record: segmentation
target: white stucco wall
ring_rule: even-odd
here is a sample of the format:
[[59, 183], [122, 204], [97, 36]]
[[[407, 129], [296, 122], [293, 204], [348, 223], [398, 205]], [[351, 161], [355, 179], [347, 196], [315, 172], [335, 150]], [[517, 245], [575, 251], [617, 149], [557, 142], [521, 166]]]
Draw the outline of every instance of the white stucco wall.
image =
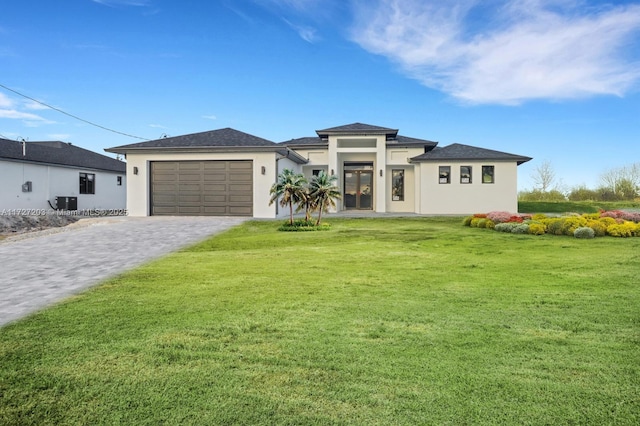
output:
[[[51, 209], [47, 201], [49, 200], [55, 207], [55, 196], [68, 196], [77, 197], [79, 211], [95, 209], [126, 209], [126, 174], [122, 173], [48, 165], [40, 165], [24, 162], [0, 161], [0, 172], [2, 179], [2, 185], [0, 185], [0, 209]], [[79, 194], [79, 176], [81, 172], [95, 174], [95, 194]], [[22, 185], [28, 181], [32, 181], [32, 192], [22, 192]], [[117, 176], [122, 176], [122, 186], [117, 186]]]
[[[488, 161], [476, 162], [465, 161], [461, 162], [425, 162], [419, 163], [420, 173], [420, 197], [418, 213], [425, 214], [464, 215], [500, 210], [501, 211], [517, 212], [517, 166], [515, 162], [500, 162]], [[482, 165], [494, 165], [494, 184], [482, 183]], [[451, 184], [439, 184], [439, 166], [451, 166]], [[472, 166], [472, 184], [460, 184], [460, 166]]]
[[[150, 209], [149, 201], [150, 161], [196, 161], [219, 160], [253, 160], [253, 218], [276, 218], [276, 204], [269, 206], [270, 192], [271, 186], [275, 181], [278, 171], [275, 167], [282, 167], [290, 160], [284, 159], [276, 162], [276, 152], [246, 152], [193, 153], [183, 152], [159, 153], [147, 152], [143, 153], [127, 153], [127, 173], [128, 177], [127, 200], [127, 208], [130, 216], [148, 216]], [[261, 173], [262, 167], [265, 167], [265, 175]], [[137, 174], [134, 174], [134, 167], [137, 167]]]

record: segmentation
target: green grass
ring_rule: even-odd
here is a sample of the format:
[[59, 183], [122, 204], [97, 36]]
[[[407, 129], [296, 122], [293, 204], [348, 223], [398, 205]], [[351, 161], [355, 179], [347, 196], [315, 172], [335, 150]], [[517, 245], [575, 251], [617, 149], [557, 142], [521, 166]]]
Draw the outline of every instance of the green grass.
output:
[[579, 240], [568, 237], [515, 235], [462, 227], [458, 218], [394, 218], [386, 219], [328, 219], [331, 231], [302, 233], [277, 232], [280, 221], [254, 221], [111, 280], [97, 288], [0, 330], [0, 425], [59, 424], [323, 424], [403, 425], [424, 424], [637, 425], [640, 421], [640, 261], [640, 238]]
[[640, 209], [640, 202], [627, 201], [625, 202], [602, 202], [588, 201], [580, 202], [562, 201], [558, 202], [548, 201], [518, 201], [518, 212], [523, 213], [596, 213], [600, 210], [633, 209]]

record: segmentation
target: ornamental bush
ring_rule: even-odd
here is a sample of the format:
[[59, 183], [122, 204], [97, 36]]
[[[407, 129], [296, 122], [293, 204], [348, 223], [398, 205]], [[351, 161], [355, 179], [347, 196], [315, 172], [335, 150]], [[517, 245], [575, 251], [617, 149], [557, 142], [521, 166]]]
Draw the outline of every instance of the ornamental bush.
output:
[[575, 229], [573, 234], [575, 238], [586, 239], [591, 239], [595, 237], [595, 232], [592, 228], [584, 226], [585, 227], [579, 227]]
[[563, 235], [563, 224], [565, 219], [563, 218], [551, 218], [543, 221], [543, 222], [547, 227], [547, 233], [554, 235]]
[[529, 224], [523, 223], [516, 223], [511, 232], [515, 234], [528, 234], [529, 232]]
[[486, 224], [487, 220], [486, 218], [479, 218], [477, 223], [477, 227], [480, 228], [486, 228]]
[[607, 227], [607, 234], [614, 237], [621, 237], [625, 238], [633, 236], [636, 229], [636, 224], [632, 222], [627, 221], [623, 223], [611, 225]]
[[595, 234], [596, 237], [602, 237], [606, 235], [606, 233], [607, 225], [597, 219], [593, 219], [591, 220], [587, 220], [587, 226], [593, 230]]
[[473, 216], [468, 216], [463, 219], [463, 226], [470, 226], [471, 222], [473, 218]]
[[509, 221], [512, 216], [512, 214], [508, 212], [500, 211], [492, 211], [487, 214], [487, 218], [491, 220], [496, 224], [509, 222]]
[[513, 229], [514, 228], [519, 225], [517, 223], [509, 222], [505, 222], [501, 223], [496, 223], [496, 224], [494, 229], [499, 232], [502, 232], [511, 233]]
[[587, 227], [587, 219], [581, 216], [572, 216], [564, 219], [561, 229], [562, 229], [562, 234], [570, 236], [573, 236], [576, 229], [580, 227]]
[[539, 222], [533, 222], [529, 224], [529, 233], [535, 235], [542, 235], [546, 233], [546, 227], [543, 223]]

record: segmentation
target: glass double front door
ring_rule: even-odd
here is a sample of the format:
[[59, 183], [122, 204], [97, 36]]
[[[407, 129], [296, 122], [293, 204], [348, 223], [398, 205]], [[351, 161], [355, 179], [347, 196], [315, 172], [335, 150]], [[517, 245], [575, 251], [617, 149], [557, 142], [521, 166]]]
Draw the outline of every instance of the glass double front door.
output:
[[373, 170], [349, 170], [344, 172], [344, 203], [345, 209], [372, 209], [373, 189]]

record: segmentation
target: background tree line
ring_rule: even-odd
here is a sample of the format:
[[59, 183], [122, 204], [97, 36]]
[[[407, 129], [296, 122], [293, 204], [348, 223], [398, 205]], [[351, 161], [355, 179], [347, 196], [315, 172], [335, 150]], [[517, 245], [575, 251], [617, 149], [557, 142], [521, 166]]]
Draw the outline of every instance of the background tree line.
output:
[[608, 170], [600, 175], [599, 184], [596, 188], [589, 188], [584, 185], [580, 185], [567, 189], [562, 186], [550, 161], [546, 160], [535, 168], [531, 176], [534, 183], [534, 189], [519, 192], [519, 201], [632, 201], [640, 198], [640, 162]]

